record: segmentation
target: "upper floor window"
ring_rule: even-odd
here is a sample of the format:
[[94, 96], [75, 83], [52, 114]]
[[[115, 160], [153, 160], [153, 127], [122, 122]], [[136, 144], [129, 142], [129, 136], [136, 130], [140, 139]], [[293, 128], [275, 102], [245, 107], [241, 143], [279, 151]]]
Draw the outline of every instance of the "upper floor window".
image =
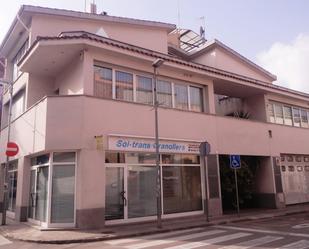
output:
[[188, 87], [184, 85], [176, 84], [174, 84], [175, 108], [186, 110], [189, 108], [188, 105]]
[[268, 105], [268, 113], [270, 122], [279, 124], [283, 124], [291, 126], [308, 128], [309, 126], [309, 120], [308, 116], [309, 114], [309, 110], [300, 108], [299, 107], [291, 106], [288, 105], [275, 102], [270, 102]]
[[21, 47], [18, 51], [13, 60], [13, 81], [14, 81], [20, 76], [21, 72], [20, 70], [19, 72], [19, 69], [17, 65], [20, 60], [22, 57], [26, 52], [28, 48], [29, 44], [29, 40], [27, 39], [26, 41]]
[[191, 85], [189, 89], [190, 93], [190, 106], [191, 110], [199, 112], [202, 112], [203, 110], [203, 95], [202, 88], [192, 86]]
[[172, 107], [172, 86], [171, 82], [168, 81], [158, 80], [157, 85], [157, 99], [159, 103], [160, 106]]
[[94, 66], [94, 90], [95, 96], [100, 97], [108, 98], [112, 98], [112, 69], [103, 67]]
[[[154, 104], [154, 82], [152, 77], [150, 76], [132, 73], [101, 66], [94, 65], [94, 95], [98, 97], [123, 100], [152, 105]], [[157, 99], [160, 106], [200, 112], [204, 111], [203, 104], [203, 88], [197, 86], [160, 79], [157, 80]]]
[[116, 71], [116, 99], [124, 100], [129, 101], [133, 101], [133, 74], [128, 73], [120, 71]]
[[137, 75], [136, 96], [137, 94], [136, 98], [137, 102], [145, 104], [153, 105], [153, 91], [152, 78], [143, 76]]

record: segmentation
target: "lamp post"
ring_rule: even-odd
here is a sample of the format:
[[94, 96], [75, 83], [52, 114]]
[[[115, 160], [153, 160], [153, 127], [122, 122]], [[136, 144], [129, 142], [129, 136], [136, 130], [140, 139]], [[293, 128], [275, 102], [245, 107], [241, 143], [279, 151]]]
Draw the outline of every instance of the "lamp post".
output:
[[159, 145], [159, 141], [158, 120], [158, 105], [159, 105], [157, 97], [157, 69], [165, 62], [163, 61], [165, 60], [157, 58], [152, 64], [152, 66], [154, 70], [154, 88], [153, 86], [154, 93], [154, 101], [155, 121], [155, 138], [156, 158], [156, 162], [157, 176], [156, 180], [157, 200], [157, 226], [158, 228], [162, 228], [161, 214], [162, 212], [161, 197], [161, 173], [160, 162]]
[[[3, 186], [4, 194], [3, 199], [2, 216], [2, 220], [1, 225], [6, 225], [6, 212], [8, 205], [7, 206], [8, 200], [8, 174], [9, 158], [10, 157], [6, 156], [6, 162], [4, 167]], [[9, 104], [8, 121], [7, 142], [10, 142], [11, 123], [12, 109], [13, 89], [13, 82], [1, 79], [0, 80], [0, 84], [3, 85], [8, 85], [9, 87], [9, 93], [10, 95]]]

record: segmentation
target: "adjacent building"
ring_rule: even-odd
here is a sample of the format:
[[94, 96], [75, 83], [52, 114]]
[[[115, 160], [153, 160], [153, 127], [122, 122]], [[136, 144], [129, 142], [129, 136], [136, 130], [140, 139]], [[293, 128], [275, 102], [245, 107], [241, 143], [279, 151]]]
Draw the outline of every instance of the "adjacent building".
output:
[[[275, 85], [276, 77], [217, 40], [209, 41], [190, 30], [179, 29], [173, 24], [111, 16], [106, 13], [98, 14], [29, 6], [21, 7], [0, 47], [0, 57], [5, 57], [6, 65], [4, 78], [14, 81], [11, 140], [19, 145], [20, 150], [17, 156], [10, 158], [9, 173], [9, 215], [19, 221], [28, 221], [46, 227], [64, 227], [95, 228], [117, 223], [137, 222], [154, 219], [156, 214], [156, 183], [154, 127], [154, 74], [152, 64], [158, 58], [165, 62], [158, 69], [159, 122], [162, 212], [163, 219], [204, 214], [207, 202], [210, 216], [216, 217], [234, 208], [234, 179], [229, 166], [228, 154], [241, 155], [242, 167], [239, 173], [241, 208], [282, 208], [286, 205], [309, 201], [309, 95]], [[3, 107], [0, 142], [1, 150], [0, 163], [5, 163], [6, 159], [4, 153], [7, 141], [7, 123], [9, 95], [6, 91], [3, 97]], [[199, 144], [207, 140], [212, 147], [205, 165], [199, 155]]]

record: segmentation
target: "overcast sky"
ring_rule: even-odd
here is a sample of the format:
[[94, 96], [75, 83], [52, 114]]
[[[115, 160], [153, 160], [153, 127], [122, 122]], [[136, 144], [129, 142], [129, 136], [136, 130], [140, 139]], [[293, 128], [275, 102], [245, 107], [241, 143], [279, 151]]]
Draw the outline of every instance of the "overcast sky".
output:
[[[205, 17], [206, 29], [206, 39], [216, 38], [246, 57], [278, 76], [278, 84], [298, 90], [309, 92], [309, 0], [189, 0], [95, 0], [98, 7], [98, 12], [107, 11], [109, 15], [121, 16], [165, 22], [176, 24], [183, 28], [191, 29], [197, 32], [203, 23], [200, 17]], [[12, 0], [1, 3], [0, 14], [0, 39], [1, 42], [21, 4], [26, 4], [83, 11], [85, 6], [85, 0]], [[87, 0], [87, 6], [93, 0]]]

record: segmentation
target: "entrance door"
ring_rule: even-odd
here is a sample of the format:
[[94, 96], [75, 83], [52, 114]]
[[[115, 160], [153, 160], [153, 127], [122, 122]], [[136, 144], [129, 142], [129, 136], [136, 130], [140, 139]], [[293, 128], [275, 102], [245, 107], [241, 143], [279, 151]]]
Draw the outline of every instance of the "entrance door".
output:
[[156, 176], [157, 172], [155, 167], [146, 165], [142, 166], [132, 165], [125, 165], [121, 166], [117, 165], [116, 167], [106, 167], [106, 205], [105, 220], [125, 220], [135, 218], [147, 217], [156, 215]]
[[124, 168], [122, 167], [107, 167], [106, 170], [106, 196], [105, 201], [106, 199], [105, 219], [107, 220], [124, 219], [125, 215], [125, 207], [127, 204], [126, 193], [124, 187], [125, 186], [124, 179], [125, 181], [124, 174]]
[[28, 217], [31, 219], [38, 221], [40, 223], [46, 223], [47, 204], [48, 196], [48, 181], [49, 167], [47, 166], [42, 166], [40, 167], [36, 167], [31, 169], [30, 182], [30, 204]]

